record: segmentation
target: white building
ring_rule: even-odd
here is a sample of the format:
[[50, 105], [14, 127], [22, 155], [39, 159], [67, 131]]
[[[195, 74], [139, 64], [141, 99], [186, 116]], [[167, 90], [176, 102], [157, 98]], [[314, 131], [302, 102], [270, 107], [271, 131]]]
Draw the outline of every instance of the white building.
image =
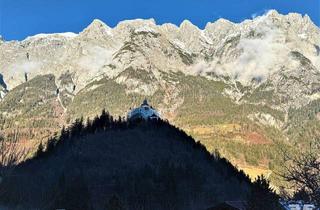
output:
[[316, 209], [315, 205], [311, 204], [304, 203], [303, 201], [282, 201], [280, 202], [282, 206], [283, 206], [285, 210], [316, 210]]
[[145, 99], [141, 105], [140, 107], [130, 110], [127, 116], [128, 119], [131, 120], [136, 120], [141, 119], [145, 120], [154, 119], [159, 119], [160, 117], [159, 113], [151, 106], [148, 103], [146, 99]]

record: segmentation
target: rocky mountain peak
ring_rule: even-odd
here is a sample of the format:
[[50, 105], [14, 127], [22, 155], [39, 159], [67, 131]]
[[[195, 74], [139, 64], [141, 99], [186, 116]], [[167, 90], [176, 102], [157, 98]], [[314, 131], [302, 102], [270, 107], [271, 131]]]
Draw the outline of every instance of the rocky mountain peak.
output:
[[184, 45], [187, 46], [188, 51], [192, 52], [196, 52], [199, 53], [201, 49], [199, 48], [203, 48], [202, 39], [206, 40], [206, 38], [203, 33], [198, 27], [194, 25], [188, 20], [185, 20], [180, 24], [179, 29], [179, 37], [182, 42], [186, 44]]
[[94, 19], [89, 26], [85, 29], [89, 30], [87, 29], [92, 29], [92, 30], [97, 28], [99, 29], [104, 28], [102, 29], [110, 30], [111, 28], [106, 24], [102, 21], [98, 19]]
[[114, 28], [115, 30], [120, 29], [124, 29], [128, 28], [135, 29], [141, 27], [156, 27], [156, 23], [154, 19], [152, 18], [150, 19], [140, 19], [126, 20], [119, 22], [115, 28]]
[[131, 35], [134, 33], [139, 32], [144, 32], [142, 31], [149, 32], [156, 32], [158, 28], [154, 19], [135, 19], [131, 20], [125, 20], [118, 23], [114, 29], [113, 27], [113, 33], [118, 35], [117, 36], [116, 38], [122, 42], [126, 42], [131, 39]]
[[166, 31], [176, 31], [180, 28], [174, 24], [170, 23], [165, 23], [163, 24], [159, 27]]
[[221, 18], [213, 22], [211, 22], [207, 23], [204, 29], [205, 34], [213, 40], [219, 41], [220, 40], [224, 38], [226, 34], [235, 27], [235, 24], [232, 22], [228, 20]]
[[98, 19], [94, 19], [90, 25], [81, 32], [81, 35], [90, 37], [94, 38], [94, 37], [96, 38], [100, 36], [111, 36], [112, 34], [112, 29], [107, 25], [105, 23]]
[[267, 17], [279, 17], [280, 15], [277, 10], [271, 9], [273, 10], [269, 10], [266, 14]]
[[159, 26], [159, 27], [163, 34], [164, 34], [170, 39], [175, 39], [179, 32], [179, 27], [171, 23], [166, 23]]
[[234, 25], [234, 23], [228, 20], [223, 18], [220, 18], [215, 21], [213, 22], [208, 22], [205, 27], [205, 29], [209, 28], [216, 25], [225, 26], [230, 26]]
[[191, 22], [188, 20], [184, 20], [180, 25], [180, 27], [179, 25], [180, 30], [185, 31], [199, 31], [200, 29]]
[[304, 22], [314, 24], [309, 16], [310, 15], [305, 14], [303, 17]]

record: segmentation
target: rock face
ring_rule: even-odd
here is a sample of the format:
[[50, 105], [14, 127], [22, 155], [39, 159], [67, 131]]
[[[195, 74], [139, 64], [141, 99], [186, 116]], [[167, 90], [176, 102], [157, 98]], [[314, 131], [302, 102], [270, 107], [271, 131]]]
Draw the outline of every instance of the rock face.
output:
[[7, 91], [7, 86], [3, 79], [3, 77], [1, 73], [0, 75], [0, 100], [4, 97]]
[[[146, 95], [155, 106], [159, 108], [161, 115], [186, 129], [197, 130], [199, 126], [208, 126], [220, 124], [244, 123], [268, 137], [271, 131], [264, 126], [271, 127], [286, 136], [302, 131], [302, 127], [313, 128], [314, 122], [319, 123], [316, 116], [320, 99], [320, 29], [312, 23], [309, 17], [296, 14], [281, 15], [275, 11], [270, 11], [266, 14], [238, 24], [222, 19], [209, 23], [201, 30], [188, 21], [183, 21], [180, 26], [169, 24], [157, 25], [153, 19], [145, 20], [138, 19], [121, 22], [112, 29], [100, 20], [95, 20], [79, 34], [70, 33], [40, 34], [21, 41], [0, 41], [0, 121], [1, 126], [10, 133], [17, 126], [25, 129], [31, 126], [46, 130], [41, 133], [49, 133], [51, 124], [39, 123], [37, 112], [48, 112], [45, 116], [54, 116], [54, 121], [61, 125], [71, 122], [76, 117], [93, 117], [104, 108], [115, 114], [124, 115], [132, 107], [137, 106]], [[211, 148], [213, 139], [219, 139], [210, 133], [196, 136]], [[242, 125], [240, 130], [234, 129], [227, 136], [234, 139], [239, 137], [238, 132], [246, 132], [251, 129]], [[27, 109], [23, 109], [25, 100], [29, 101]], [[31, 98], [25, 98], [28, 94], [34, 97], [34, 104]], [[224, 132], [220, 137], [226, 137]], [[298, 124], [303, 120], [304, 125]], [[20, 107], [16, 111], [13, 107]]]
[[[179, 27], [171, 24], [156, 25], [155, 20], [133, 20], [120, 22], [115, 28], [111, 28], [99, 20], [95, 20], [79, 34], [68, 33], [52, 34], [42, 34], [27, 38], [22, 41], [3, 42], [0, 47], [0, 69], [9, 90], [25, 82], [24, 74], [31, 78], [41, 74], [54, 74], [57, 79], [66, 72], [70, 72], [77, 87], [76, 92], [80, 90], [93, 80], [102, 76], [113, 78], [118, 76], [129, 68], [151, 72], [157, 80], [161, 80], [161, 72], [180, 71], [186, 74], [201, 75], [210, 78], [228, 77], [245, 85], [250, 85], [255, 82], [259, 83], [270, 80], [278, 91], [289, 89], [293, 91], [286, 95], [289, 97], [297, 94], [305, 100], [305, 95], [310, 96], [318, 91], [320, 60], [319, 53], [320, 31], [311, 21], [309, 17], [296, 14], [281, 15], [274, 11], [269, 11], [268, 13], [260, 17], [237, 24], [221, 19], [213, 23], [208, 23], [204, 30], [201, 30], [188, 21], [183, 21]], [[157, 87], [153, 87], [150, 93], [139, 90], [147, 84], [137, 82], [130, 77], [116, 80], [121, 83], [129, 82], [128, 89], [132, 91], [132, 86], [145, 95], [153, 94]], [[307, 80], [303, 84], [293, 78], [303, 78]], [[298, 100], [296, 105], [301, 105]], [[286, 76], [291, 79], [287, 80]]]

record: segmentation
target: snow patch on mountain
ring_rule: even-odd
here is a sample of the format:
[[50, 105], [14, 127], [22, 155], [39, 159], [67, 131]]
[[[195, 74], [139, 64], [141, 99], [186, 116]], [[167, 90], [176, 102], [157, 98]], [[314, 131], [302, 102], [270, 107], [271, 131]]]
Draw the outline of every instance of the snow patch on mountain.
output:
[[55, 33], [49, 34], [43, 33], [32, 36], [27, 37], [24, 41], [27, 41], [39, 39], [48, 39], [61, 38], [65, 38], [70, 39], [74, 38], [78, 36], [78, 34], [71, 32], [65, 32], [63, 33]]

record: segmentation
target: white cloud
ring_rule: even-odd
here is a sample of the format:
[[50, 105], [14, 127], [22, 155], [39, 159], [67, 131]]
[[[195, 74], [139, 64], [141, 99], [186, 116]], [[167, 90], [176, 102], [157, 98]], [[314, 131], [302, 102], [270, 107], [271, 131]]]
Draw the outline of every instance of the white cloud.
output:
[[104, 48], [97, 46], [90, 46], [85, 49], [84, 54], [80, 59], [76, 61], [82, 68], [87, 69], [90, 71], [92, 71], [96, 72], [100, 70], [102, 66], [108, 63], [111, 59], [112, 55], [112, 51], [110, 51]]
[[31, 61], [21, 61], [23, 62], [18, 62], [8, 66], [7, 69], [9, 70], [3, 73], [3, 76], [7, 83], [8, 87], [8, 89], [24, 82], [25, 82], [25, 73], [27, 73], [29, 78], [32, 78], [33, 76], [41, 73], [42, 65], [42, 63], [41, 62]]
[[267, 9], [263, 9], [265, 10], [262, 10], [255, 12], [252, 14], [251, 13], [251, 18], [254, 19], [258, 17], [265, 16], [270, 12], [275, 10]]
[[280, 63], [284, 63], [289, 50], [287, 48], [283, 42], [284, 35], [272, 22], [267, 15], [263, 15], [256, 18], [250, 30], [254, 31], [255, 35], [254, 37], [246, 37], [246, 32], [243, 33], [236, 49], [240, 54], [231, 61], [227, 62], [219, 61], [217, 58], [209, 64], [205, 63], [199, 63], [193, 66], [189, 71], [190, 73], [198, 75], [204, 75], [209, 72], [214, 73], [217, 75], [223, 75], [228, 76], [244, 83], [252, 82], [252, 79], [264, 80], [271, 74], [279, 69], [276, 65]]

